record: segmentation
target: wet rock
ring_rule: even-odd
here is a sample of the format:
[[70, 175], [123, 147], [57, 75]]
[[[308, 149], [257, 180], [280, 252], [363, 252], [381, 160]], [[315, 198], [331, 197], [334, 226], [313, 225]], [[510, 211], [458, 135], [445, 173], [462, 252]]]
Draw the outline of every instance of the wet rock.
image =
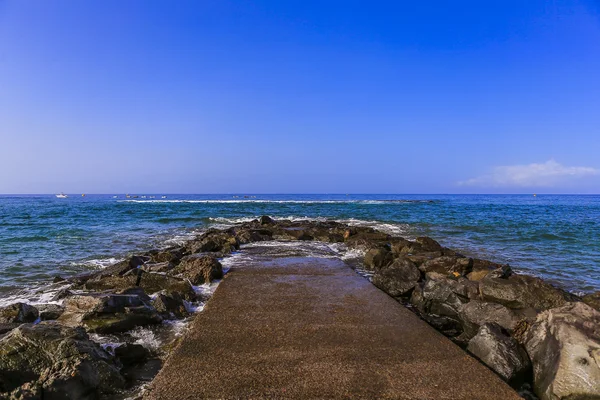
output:
[[533, 308], [537, 310], [543, 310], [561, 306], [570, 301], [576, 301], [577, 297], [561, 289], [555, 287], [538, 278], [525, 275], [520, 275], [514, 274], [506, 278], [496, 278], [493, 274], [489, 274], [479, 282], [479, 285], [483, 300], [498, 303], [514, 309], [520, 309]]
[[[394, 238], [390, 241], [392, 253], [396, 256], [401, 256], [411, 255], [428, 252], [424, 249], [420, 243], [415, 242], [411, 241], [401, 238]], [[437, 252], [439, 257], [442, 253]]]
[[33, 389], [37, 383], [41, 386], [45, 399], [92, 399], [113, 394], [124, 386], [124, 381], [119, 372], [118, 366], [112, 356], [90, 340], [83, 329], [66, 327], [55, 323], [42, 322], [36, 325], [26, 324], [17, 328], [0, 340], [0, 390], [9, 393], [27, 387], [22, 385], [28, 384]]
[[151, 301], [151, 299], [146, 293], [143, 288], [139, 287], [131, 287], [123, 290], [117, 291], [116, 294], [130, 295], [134, 295], [138, 297], [142, 302], [147, 303]]
[[391, 296], [396, 297], [404, 296], [410, 293], [422, 276], [419, 270], [412, 261], [404, 257], [400, 257], [394, 260], [392, 264], [383, 266], [377, 269], [372, 278], [372, 283], [379, 288]]
[[518, 386], [530, 376], [531, 372], [531, 364], [526, 352], [516, 340], [510, 337], [506, 331], [499, 325], [494, 323], [486, 323], [481, 326], [476, 334], [469, 342], [467, 350], [500, 376], [506, 381], [510, 383], [514, 386]]
[[443, 253], [439, 252], [423, 252], [425, 253], [412, 254], [406, 253], [408, 254], [402, 254], [400, 255], [409, 259], [418, 267], [419, 267], [424, 263], [430, 260], [441, 257]]
[[476, 335], [480, 327], [487, 323], [496, 323], [504, 329], [511, 331], [515, 328], [518, 323], [523, 317], [515, 311], [508, 308], [500, 304], [472, 300], [469, 302], [461, 305], [458, 309], [458, 317], [461, 321], [464, 334], [466, 338], [471, 338]]
[[53, 281], [52, 282], [56, 284], [57, 283], [61, 283], [66, 281], [66, 279], [58, 275], [56, 275], [53, 279]]
[[273, 225], [275, 222], [271, 217], [264, 215], [265, 216], [261, 216], [259, 220], [260, 225]]
[[375, 270], [384, 266], [391, 264], [393, 260], [393, 256], [390, 250], [386, 247], [376, 247], [368, 250], [365, 255], [363, 262], [365, 269], [370, 270]]
[[156, 297], [152, 302], [153, 307], [159, 312], [164, 319], [180, 319], [185, 318], [188, 314], [183, 300], [180, 295], [176, 293], [171, 295], [159, 293]]
[[189, 280], [193, 285], [197, 285], [214, 281], [223, 277], [222, 265], [214, 257], [206, 255], [198, 255], [194, 254], [183, 258], [181, 262], [172, 272], [172, 273], [180, 275]]
[[149, 382], [153, 380], [160, 370], [162, 366], [162, 361], [159, 359], [150, 359], [145, 362], [134, 367], [124, 368], [123, 374], [128, 380], [138, 382]]
[[65, 288], [66, 289], [62, 289], [55, 293], [55, 294], [51, 299], [51, 301], [56, 301], [61, 300], [74, 294], [74, 292], [70, 290]]
[[145, 362], [149, 355], [149, 351], [143, 346], [138, 344], [126, 343], [115, 348], [115, 357], [125, 366], [129, 366]]
[[419, 269], [425, 273], [434, 272], [442, 274], [453, 274], [456, 276], [463, 276], [467, 274], [471, 271], [473, 264], [473, 260], [469, 258], [461, 258], [455, 257], [443, 256], [438, 258], [432, 259], [420, 264]]
[[111, 276], [98, 279], [93, 279], [88, 281], [83, 285], [83, 289], [94, 291], [122, 291], [137, 286], [143, 289], [146, 293], [153, 294], [165, 290], [169, 292], [179, 292], [185, 300], [192, 301], [195, 299], [195, 293], [190, 283], [185, 280], [171, 276], [166, 275], [142, 272], [138, 283], [138, 277], [133, 275], [120, 277]]
[[582, 301], [586, 304], [598, 311], [600, 311], [600, 291], [594, 293], [588, 294], [582, 297]]
[[37, 306], [39, 312], [39, 316], [40, 320], [44, 321], [51, 320], [56, 320], [61, 316], [65, 309], [63, 306], [55, 304], [44, 304]]
[[72, 327], [83, 326], [90, 332], [99, 333], [116, 333], [128, 331], [138, 326], [144, 326], [161, 323], [162, 319], [155, 309], [135, 295], [100, 294], [102, 295], [80, 295], [71, 297], [65, 301], [65, 311], [57, 321]]
[[575, 302], [566, 304], [540, 313], [525, 335], [525, 347], [531, 359], [533, 365], [535, 393], [543, 400], [566, 399], [595, 399], [600, 398], [600, 313], [582, 302]]
[[475, 281], [479, 281], [486, 277], [489, 274], [496, 271], [495, 277], [508, 278], [512, 273], [511, 267], [507, 264], [500, 264], [485, 260], [477, 259], [473, 259], [472, 271], [467, 275], [468, 279]]
[[33, 322], [37, 320], [39, 314], [37, 309], [35, 307], [28, 304], [19, 302], [0, 308], [0, 323], [22, 323]]

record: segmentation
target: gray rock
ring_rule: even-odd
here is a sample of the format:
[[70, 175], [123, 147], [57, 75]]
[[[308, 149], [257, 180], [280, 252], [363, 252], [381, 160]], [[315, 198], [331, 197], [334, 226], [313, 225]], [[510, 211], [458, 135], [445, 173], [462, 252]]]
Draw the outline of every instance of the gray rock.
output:
[[185, 318], [188, 314], [183, 299], [177, 294], [168, 295], [168, 294], [159, 293], [156, 297], [152, 302], [152, 304], [154, 307], [161, 315], [164, 319], [178, 319]]
[[38, 311], [35, 307], [28, 304], [19, 302], [0, 308], [0, 323], [21, 323], [34, 322], [38, 317]]
[[531, 369], [531, 364], [526, 352], [518, 342], [507, 334], [498, 324], [490, 323], [486, 323], [481, 326], [476, 334], [469, 342], [467, 350], [512, 385], [517, 386], [526, 380], [530, 373]]
[[276, 222], [270, 217], [265, 215], [260, 217], [259, 221], [261, 225], [272, 225]]
[[419, 290], [415, 289], [411, 298], [411, 302], [423, 313], [450, 317], [459, 321], [458, 311], [462, 305], [473, 299], [478, 299], [478, 295], [477, 284], [461, 277], [457, 279], [452, 279], [440, 276], [429, 275], [429, 278]]
[[143, 346], [138, 344], [127, 343], [116, 347], [115, 352], [115, 356], [124, 366], [128, 366], [138, 364], [143, 362], [147, 359], [149, 355], [149, 351]]
[[154, 307], [150, 306], [135, 295], [100, 294], [102, 295], [80, 295], [71, 297], [65, 301], [65, 311], [57, 321], [71, 327], [84, 326], [89, 332], [100, 333], [115, 333], [128, 331], [136, 327], [161, 323], [162, 319]]
[[479, 327], [487, 323], [494, 323], [511, 332], [522, 318], [517, 312], [506, 307], [500, 304], [473, 300], [465, 304], [462, 304], [458, 309], [458, 318], [460, 319], [466, 338], [470, 338], [477, 334]]
[[535, 393], [543, 400], [568, 399], [600, 399], [600, 313], [582, 302], [575, 302], [545, 311], [539, 314], [535, 322], [527, 331], [525, 337], [525, 347], [533, 364]]
[[55, 323], [43, 322], [37, 325], [25, 324], [14, 330], [0, 340], [0, 390], [10, 393], [29, 383], [31, 388], [38, 384], [42, 387], [44, 398], [53, 399], [92, 399], [113, 394], [124, 386], [124, 381], [119, 372], [119, 368], [112, 356], [90, 340], [83, 329], [66, 327]]
[[570, 301], [576, 301], [577, 297], [561, 289], [555, 287], [538, 278], [525, 275], [514, 274], [506, 278], [499, 278], [491, 274], [489, 274], [479, 282], [481, 292], [483, 300], [490, 302], [498, 303], [514, 309], [520, 309], [533, 308], [537, 310], [545, 310], [550, 308], [559, 307]]
[[421, 277], [419, 269], [415, 266], [413, 262], [408, 259], [400, 256], [399, 258], [395, 259], [392, 264], [382, 267], [376, 270], [372, 278], [372, 283], [379, 288], [393, 297], [397, 297], [407, 295], [415, 286]]

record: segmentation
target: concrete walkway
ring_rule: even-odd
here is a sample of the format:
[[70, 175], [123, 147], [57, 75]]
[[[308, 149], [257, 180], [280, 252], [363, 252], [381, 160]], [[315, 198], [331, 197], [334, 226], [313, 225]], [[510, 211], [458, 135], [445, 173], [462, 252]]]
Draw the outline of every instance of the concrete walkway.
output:
[[417, 317], [337, 259], [297, 257], [287, 257], [253, 264], [244, 268], [233, 268], [220, 285], [202, 313], [195, 318], [189, 331], [175, 350], [153, 383], [146, 397], [153, 399], [244, 398], [292, 398], [297, 399], [332, 398], [457, 399], [518, 399], [517, 394], [499, 378]]

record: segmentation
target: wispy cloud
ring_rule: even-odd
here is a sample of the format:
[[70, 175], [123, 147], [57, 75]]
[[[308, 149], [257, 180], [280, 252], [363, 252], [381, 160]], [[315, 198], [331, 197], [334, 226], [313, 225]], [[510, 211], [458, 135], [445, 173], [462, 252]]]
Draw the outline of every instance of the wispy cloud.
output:
[[474, 178], [459, 182], [458, 184], [464, 186], [503, 187], [551, 187], [569, 180], [579, 178], [591, 176], [600, 174], [600, 170], [591, 167], [567, 166], [561, 164], [552, 159], [544, 163], [535, 163], [524, 165], [500, 166], [494, 167], [490, 173]]

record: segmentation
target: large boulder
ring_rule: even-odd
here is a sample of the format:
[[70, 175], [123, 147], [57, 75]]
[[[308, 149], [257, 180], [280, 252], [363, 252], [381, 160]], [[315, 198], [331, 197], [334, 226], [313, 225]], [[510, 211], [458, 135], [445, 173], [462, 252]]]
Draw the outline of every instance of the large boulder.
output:
[[271, 225], [275, 224], [275, 221], [270, 217], [266, 215], [264, 215], [260, 217], [259, 222], [262, 225]]
[[221, 279], [223, 276], [222, 264], [213, 256], [194, 254], [183, 258], [181, 262], [171, 273], [178, 274], [189, 280], [193, 285], [197, 285], [205, 283], [209, 283], [217, 279]]
[[463, 276], [467, 274], [472, 270], [473, 260], [469, 258], [464, 258], [443, 256], [426, 261], [419, 266], [419, 269], [425, 273], [434, 272], [442, 274], [453, 274], [456, 276]]
[[39, 314], [37, 309], [35, 307], [25, 303], [18, 302], [4, 307], [0, 308], [0, 323], [24, 323], [33, 322], [37, 320]]
[[152, 302], [153, 307], [159, 312], [164, 319], [178, 319], [185, 318], [188, 314], [183, 298], [177, 293], [171, 294], [167, 294], [159, 293]]
[[25, 324], [17, 328], [0, 340], [0, 393], [18, 392], [26, 384], [41, 386], [44, 399], [95, 399], [113, 394], [124, 386], [124, 380], [119, 372], [119, 366], [112, 356], [98, 345], [90, 340], [83, 329], [66, 327], [55, 323], [43, 322], [37, 325]]
[[481, 326], [476, 334], [468, 343], [467, 350], [500, 376], [506, 381], [510, 383], [514, 386], [517, 386], [524, 382], [530, 376], [531, 364], [526, 352], [521, 345], [497, 324], [493, 323], [486, 323]]
[[474, 299], [478, 299], [477, 284], [462, 277], [458, 278], [450, 278], [432, 273], [424, 284], [418, 284], [413, 291], [411, 295], [410, 301], [422, 315], [423, 319], [449, 337], [458, 337], [462, 332], [462, 325], [459, 316], [459, 310], [462, 305]]
[[422, 276], [419, 270], [412, 261], [404, 257], [400, 257], [394, 260], [392, 264], [377, 268], [372, 278], [372, 283], [379, 288], [391, 296], [396, 297], [404, 296], [410, 293]]
[[587, 305], [580, 302], [566, 304], [540, 313], [525, 335], [525, 347], [533, 363], [535, 393], [543, 400], [568, 399], [600, 399], [600, 313]]
[[154, 250], [147, 252], [150, 257], [149, 262], [156, 264], [164, 263], [168, 263], [177, 264], [181, 258], [185, 255], [186, 251], [184, 247], [172, 247], [162, 250]]
[[109, 266], [95, 275], [98, 276], [109, 276], [113, 275], [118, 276], [124, 275], [124, 274], [145, 264], [150, 258], [146, 256], [142, 256], [134, 255], [118, 263]]
[[385, 266], [391, 264], [393, 260], [393, 256], [390, 250], [386, 247], [381, 246], [369, 249], [365, 254], [363, 262], [365, 269], [372, 271]]
[[498, 303], [514, 309], [520, 309], [533, 308], [537, 310], [545, 310], [550, 308], [559, 307], [571, 301], [576, 301], [577, 297], [561, 289], [555, 287], [538, 278], [525, 275], [513, 274], [507, 278], [497, 277], [493, 274], [489, 274], [479, 282], [480, 289], [483, 300]]
[[425, 237], [416, 237], [415, 242], [421, 245], [421, 249], [425, 252], [442, 252], [443, 248], [438, 242], [433, 239], [429, 237], [423, 236]]
[[69, 298], [64, 302], [65, 311], [58, 320], [65, 325], [74, 327], [83, 326], [90, 332], [106, 334], [124, 332], [139, 326], [151, 325], [161, 323], [162, 319], [154, 307], [146, 303], [136, 295], [100, 294], [102, 295], [80, 295]]
[[367, 228], [354, 227], [346, 232], [344, 241], [349, 248], [367, 250], [374, 247], [384, 246], [388, 244], [390, 240], [390, 235]]
[[472, 300], [469, 302], [461, 305], [458, 309], [458, 317], [461, 322], [465, 336], [469, 338], [473, 337], [478, 331], [481, 326], [487, 323], [496, 323], [504, 329], [508, 331], [512, 331], [523, 317], [522, 315], [500, 304], [494, 303], [484, 302], [477, 300]]

